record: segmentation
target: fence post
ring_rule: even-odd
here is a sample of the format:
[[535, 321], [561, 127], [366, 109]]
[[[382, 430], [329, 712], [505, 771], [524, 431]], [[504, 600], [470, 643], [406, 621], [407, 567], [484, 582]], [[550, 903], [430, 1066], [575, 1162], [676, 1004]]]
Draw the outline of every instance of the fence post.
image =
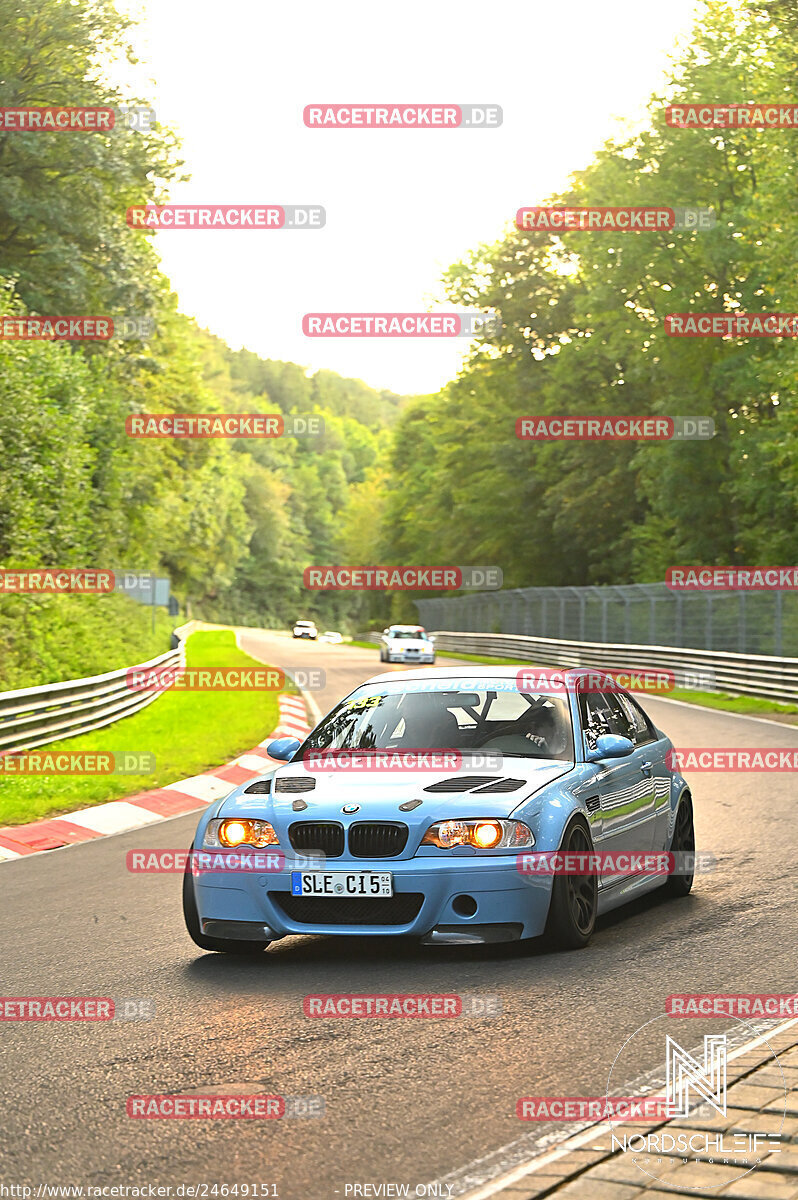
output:
[[782, 653], [783, 619], [783, 592], [776, 590], [775, 595], [774, 646], [774, 654], [780, 657]]

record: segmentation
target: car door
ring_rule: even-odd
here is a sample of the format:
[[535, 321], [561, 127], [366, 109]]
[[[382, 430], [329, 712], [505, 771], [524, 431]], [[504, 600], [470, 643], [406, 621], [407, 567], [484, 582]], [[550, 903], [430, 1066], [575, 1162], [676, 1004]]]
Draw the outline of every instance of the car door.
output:
[[654, 833], [653, 848], [657, 850], [669, 850], [668, 830], [670, 806], [671, 772], [667, 756], [672, 747], [670, 739], [660, 736], [655, 726], [633, 696], [619, 691], [617, 699], [629, 718], [632, 729], [631, 737], [642, 756], [641, 767], [651, 766], [654, 791]]
[[[636, 747], [628, 757], [603, 760], [594, 764], [596, 790], [599, 794], [601, 818], [601, 842], [600, 849], [614, 851], [648, 850], [654, 847], [655, 815], [653, 770], [641, 750]], [[609, 733], [631, 738], [631, 722], [614, 694], [593, 692], [580, 695], [580, 712], [586, 751], [594, 748], [598, 735]], [[608, 871], [599, 876], [602, 886], [607, 887], [623, 878], [619, 873]]]

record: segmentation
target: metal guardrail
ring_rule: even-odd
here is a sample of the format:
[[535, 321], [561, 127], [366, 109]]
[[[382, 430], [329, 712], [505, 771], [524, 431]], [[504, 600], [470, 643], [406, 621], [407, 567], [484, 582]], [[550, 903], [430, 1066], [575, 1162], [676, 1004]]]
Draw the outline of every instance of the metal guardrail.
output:
[[[433, 631], [436, 650], [478, 654], [555, 667], [588, 666], [603, 670], [628, 672], [645, 668], [673, 671], [678, 686], [688, 686], [693, 678], [695, 690], [706, 690], [761, 697], [786, 703], [798, 703], [798, 658], [781, 658], [709, 651], [685, 647], [596, 643], [543, 638], [522, 635], [445, 631]], [[379, 641], [379, 634], [371, 634], [371, 640]]]
[[144, 663], [91, 677], [0, 693], [0, 754], [24, 751], [89, 732], [101, 728], [141, 710], [162, 694], [162, 688], [132, 690], [127, 683], [128, 672], [185, 667], [185, 638], [190, 630], [191, 622], [173, 631], [174, 648]]
[[663, 582], [640, 584], [517, 588], [414, 600], [421, 623], [427, 627], [474, 632], [483, 631], [590, 643], [687, 647], [712, 651], [781, 657], [798, 654], [798, 591], [674, 591]]

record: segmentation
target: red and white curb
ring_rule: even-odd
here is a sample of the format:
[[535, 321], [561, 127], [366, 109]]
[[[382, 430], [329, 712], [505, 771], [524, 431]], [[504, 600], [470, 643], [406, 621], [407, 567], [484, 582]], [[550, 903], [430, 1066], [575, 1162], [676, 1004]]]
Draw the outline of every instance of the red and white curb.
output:
[[276, 729], [252, 750], [213, 771], [197, 775], [123, 800], [109, 802], [54, 818], [45, 819], [24, 825], [0, 828], [0, 861], [5, 861], [142, 827], [170, 817], [194, 811], [227, 795], [242, 783], [263, 774], [280, 764], [266, 753], [265, 746], [277, 737], [294, 736], [304, 739], [310, 730], [302, 697], [282, 695], [278, 698], [279, 720]]

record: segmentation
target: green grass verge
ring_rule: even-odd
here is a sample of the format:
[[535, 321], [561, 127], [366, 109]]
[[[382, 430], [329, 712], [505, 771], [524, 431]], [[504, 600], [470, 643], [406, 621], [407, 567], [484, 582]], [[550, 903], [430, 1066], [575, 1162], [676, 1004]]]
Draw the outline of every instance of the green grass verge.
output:
[[[790, 716], [798, 716], [798, 705], [784, 704], [765, 698], [729, 695], [724, 693], [706, 692], [682, 689], [675, 689], [664, 698], [684, 701], [704, 707], [746, 715], [758, 715], [775, 714], [784, 715], [786, 724], [798, 724], [798, 721], [789, 720]], [[517, 660], [506, 658], [477, 655], [442, 650], [438, 652], [442, 657], [488, 665], [504, 666], [514, 664]], [[363, 641], [352, 641], [351, 645], [377, 650], [376, 644]]]
[[[102, 730], [42, 747], [38, 753], [92, 751], [147, 751], [155, 755], [156, 770], [147, 775], [57, 776], [32, 776], [0, 777], [0, 825], [12, 825], [67, 812], [161, 787], [220, 765], [253, 748], [271, 732], [278, 720], [277, 693], [264, 691], [220, 692], [167, 692], [143, 710]], [[187, 666], [191, 668], [262, 666], [237, 648], [232, 630], [193, 633], [187, 641]]]

